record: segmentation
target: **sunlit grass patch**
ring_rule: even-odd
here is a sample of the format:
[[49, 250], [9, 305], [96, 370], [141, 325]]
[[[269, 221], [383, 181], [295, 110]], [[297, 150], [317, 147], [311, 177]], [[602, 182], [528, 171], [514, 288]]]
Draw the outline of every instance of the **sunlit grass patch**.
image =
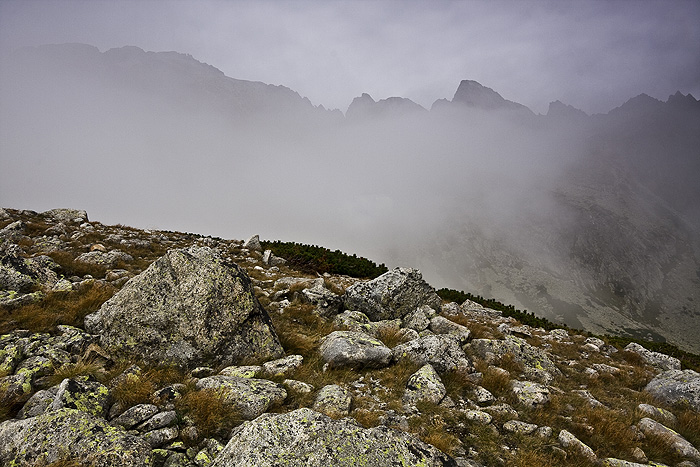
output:
[[226, 395], [223, 390], [206, 389], [186, 391], [180, 398], [175, 400], [175, 408], [180, 415], [189, 417], [195, 424], [201, 438], [222, 437], [227, 437], [231, 429], [242, 422], [239, 411], [226, 399]]

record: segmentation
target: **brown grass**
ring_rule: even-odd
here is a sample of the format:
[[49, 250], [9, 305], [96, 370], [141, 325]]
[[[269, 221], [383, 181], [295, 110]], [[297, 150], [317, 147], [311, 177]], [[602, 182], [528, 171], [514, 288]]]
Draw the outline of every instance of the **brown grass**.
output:
[[187, 379], [183, 372], [175, 367], [157, 367], [141, 371], [140, 373], [128, 374], [123, 378], [119, 378], [111, 389], [111, 394], [115, 403], [120, 403], [125, 409], [141, 403], [151, 403], [155, 402], [152, 397], [157, 390], [174, 383], [184, 383]]
[[81, 360], [75, 363], [68, 363], [63, 365], [52, 374], [45, 379], [45, 386], [50, 387], [58, 384], [67, 378], [74, 378], [78, 376], [92, 376], [99, 380], [103, 377], [106, 373], [103, 367], [96, 363], [83, 361]]
[[401, 334], [400, 329], [387, 327], [379, 327], [377, 338], [384, 343], [385, 346], [392, 348], [404, 341]]
[[61, 250], [59, 251], [51, 252], [47, 254], [60, 266], [60, 271], [65, 277], [77, 276], [82, 277], [88, 274], [95, 278], [104, 278], [107, 268], [106, 266], [78, 261], [75, 260], [76, 256], [70, 252]]
[[64, 324], [82, 327], [85, 316], [95, 311], [114, 294], [115, 289], [108, 285], [101, 285], [97, 283], [78, 291], [64, 292], [49, 292], [42, 300], [15, 308], [0, 307], [0, 333], [6, 333], [18, 328], [27, 329], [33, 332], [48, 332], [53, 330], [57, 324]]
[[477, 360], [475, 364], [476, 369], [482, 373], [482, 379], [481, 386], [488, 390], [496, 397], [506, 397], [510, 395], [511, 391], [511, 379], [509, 375], [491, 366], [480, 360]]
[[220, 390], [206, 389], [186, 392], [181, 398], [175, 400], [176, 409], [181, 415], [190, 417], [194, 422], [202, 438], [221, 437], [227, 437], [232, 428], [242, 422], [240, 415], [233, 405], [226, 401], [225, 393]]

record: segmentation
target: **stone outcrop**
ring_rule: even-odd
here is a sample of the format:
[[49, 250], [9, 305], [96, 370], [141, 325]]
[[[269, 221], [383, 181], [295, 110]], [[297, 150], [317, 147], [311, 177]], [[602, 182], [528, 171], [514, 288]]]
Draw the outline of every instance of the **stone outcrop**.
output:
[[469, 373], [472, 368], [471, 362], [467, 357], [459, 345], [459, 341], [456, 337], [449, 335], [430, 335], [418, 338], [397, 346], [392, 350], [393, 360], [398, 361], [403, 359], [407, 359], [417, 364], [423, 365], [430, 364], [440, 373], [455, 371], [465, 374]]
[[208, 247], [192, 247], [188, 249], [170, 251], [129, 282], [94, 314], [86, 317], [85, 324], [87, 331], [100, 335], [100, 344], [117, 355], [136, 357], [152, 362], [170, 362], [192, 368], [203, 365], [229, 365], [252, 359], [268, 359], [282, 356], [282, 348], [265, 311], [254, 296], [249, 278], [239, 267]]
[[669, 404], [684, 404], [690, 407], [694, 410], [700, 412], [700, 374], [692, 370], [684, 370], [676, 369], [663, 372], [650, 381], [645, 388], [645, 391], [662, 401]]
[[151, 447], [145, 440], [126, 432], [121, 428], [114, 427], [105, 420], [76, 409], [64, 408], [23, 420], [10, 420], [0, 424], [0, 464], [21, 467], [31, 467], [43, 463], [47, 465], [57, 461], [78, 459], [97, 467], [150, 466]]
[[360, 465], [368, 467], [385, 467], [389, 465], [421, 466], [432, 467], [457, 465], [453, 459], [429, 445], [422, 442], [403, 432], [383, 427], [364, 429], [347, 420], [335, 420], [309, 409], [299, 409], [286, 414], [266, 414], [240, 427], [215, 460], [211, 467], [298, 465], [309, 467], [354, 467]]
[[325, 337], [320, 347], [320, 353], [322, 358], [330, 367], [381, 368], [386, 366], [390, 363], [392, 354], [391, 350], [385, 346], [382, 342], [364, 333], [349, 331], [335, 331]]
[[260, 379], [218, 375], [200, 379], [195, 386], [199, 389], [209, 389], [222, 391], [227, 401], [233, 405], [244, 419], [253, 419], [265, 412], [271, 407], [281, 404], [287, 396], [287, 392], [279, 385], [271, 381]]
[[441, 300], [432, 287], [423, 280], [419, 270], [407, 268], [396, 268], [370, 281], [359, 283], [347, 289], [344, 300], [346, 309], [360, 311], [369, 317], [373, 321], [401, 318], [410, 312], [423, 305], [427, 305], [436, 309], [440, 308]]

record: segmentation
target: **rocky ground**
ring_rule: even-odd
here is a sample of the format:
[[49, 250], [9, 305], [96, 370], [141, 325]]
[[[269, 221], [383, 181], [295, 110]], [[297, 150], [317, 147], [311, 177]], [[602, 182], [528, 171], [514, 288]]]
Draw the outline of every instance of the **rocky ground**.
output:
[[60, 209], [42, 213], [3, 209], [0, 215], [0, 464], [12, 466], [152, 465], [157, 466], [336, 466], [647, 465], [700, 466], [700, 374], [671, 357], [633, 343], [621, 349], [600, 338], [564, 329], [547, 331], [526, 326], [473, 302], [445, 303], [414, 269], [396, 268], [370, 281], [330, 274], [310, 275], [292, 269], [252, 237], [245, 242], [167, 231], [148, 231], [90, 221], [84, 211]]

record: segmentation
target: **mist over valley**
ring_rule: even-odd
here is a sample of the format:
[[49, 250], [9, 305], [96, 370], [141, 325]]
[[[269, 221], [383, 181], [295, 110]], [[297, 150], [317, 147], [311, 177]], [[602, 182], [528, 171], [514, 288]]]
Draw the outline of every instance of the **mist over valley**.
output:
[[549, 319], [594, 332], [607, 332], [668, 341], [693, 352], [700, 352], [700, 212], [700, 103], [690, 94], [675, 93], [664, 102], [642, 94], [607, 113], [590, 115], [558, 101], [542, 116], [466, 76], [455, 76], [455, 93], [425, 108], [403, 97], [374, 100], [368, 93], [357, 97], [344, 111], [325, 109], [286, 87], [235, 79], [189, 55], [172, 52], [146, 52], [134, 46], [101, 51], [89, 45], [67, 44], [18, 49], [0, 68], [0, 205], [42, 211], [57, 207], [84, 209], [101, 222], [194, 232], [226, 238], [244, 238], [257, 233], [264, 239], [294, 241], [355, 253], [387, 265], [419, 268], [430, 284], [495, 298]]

